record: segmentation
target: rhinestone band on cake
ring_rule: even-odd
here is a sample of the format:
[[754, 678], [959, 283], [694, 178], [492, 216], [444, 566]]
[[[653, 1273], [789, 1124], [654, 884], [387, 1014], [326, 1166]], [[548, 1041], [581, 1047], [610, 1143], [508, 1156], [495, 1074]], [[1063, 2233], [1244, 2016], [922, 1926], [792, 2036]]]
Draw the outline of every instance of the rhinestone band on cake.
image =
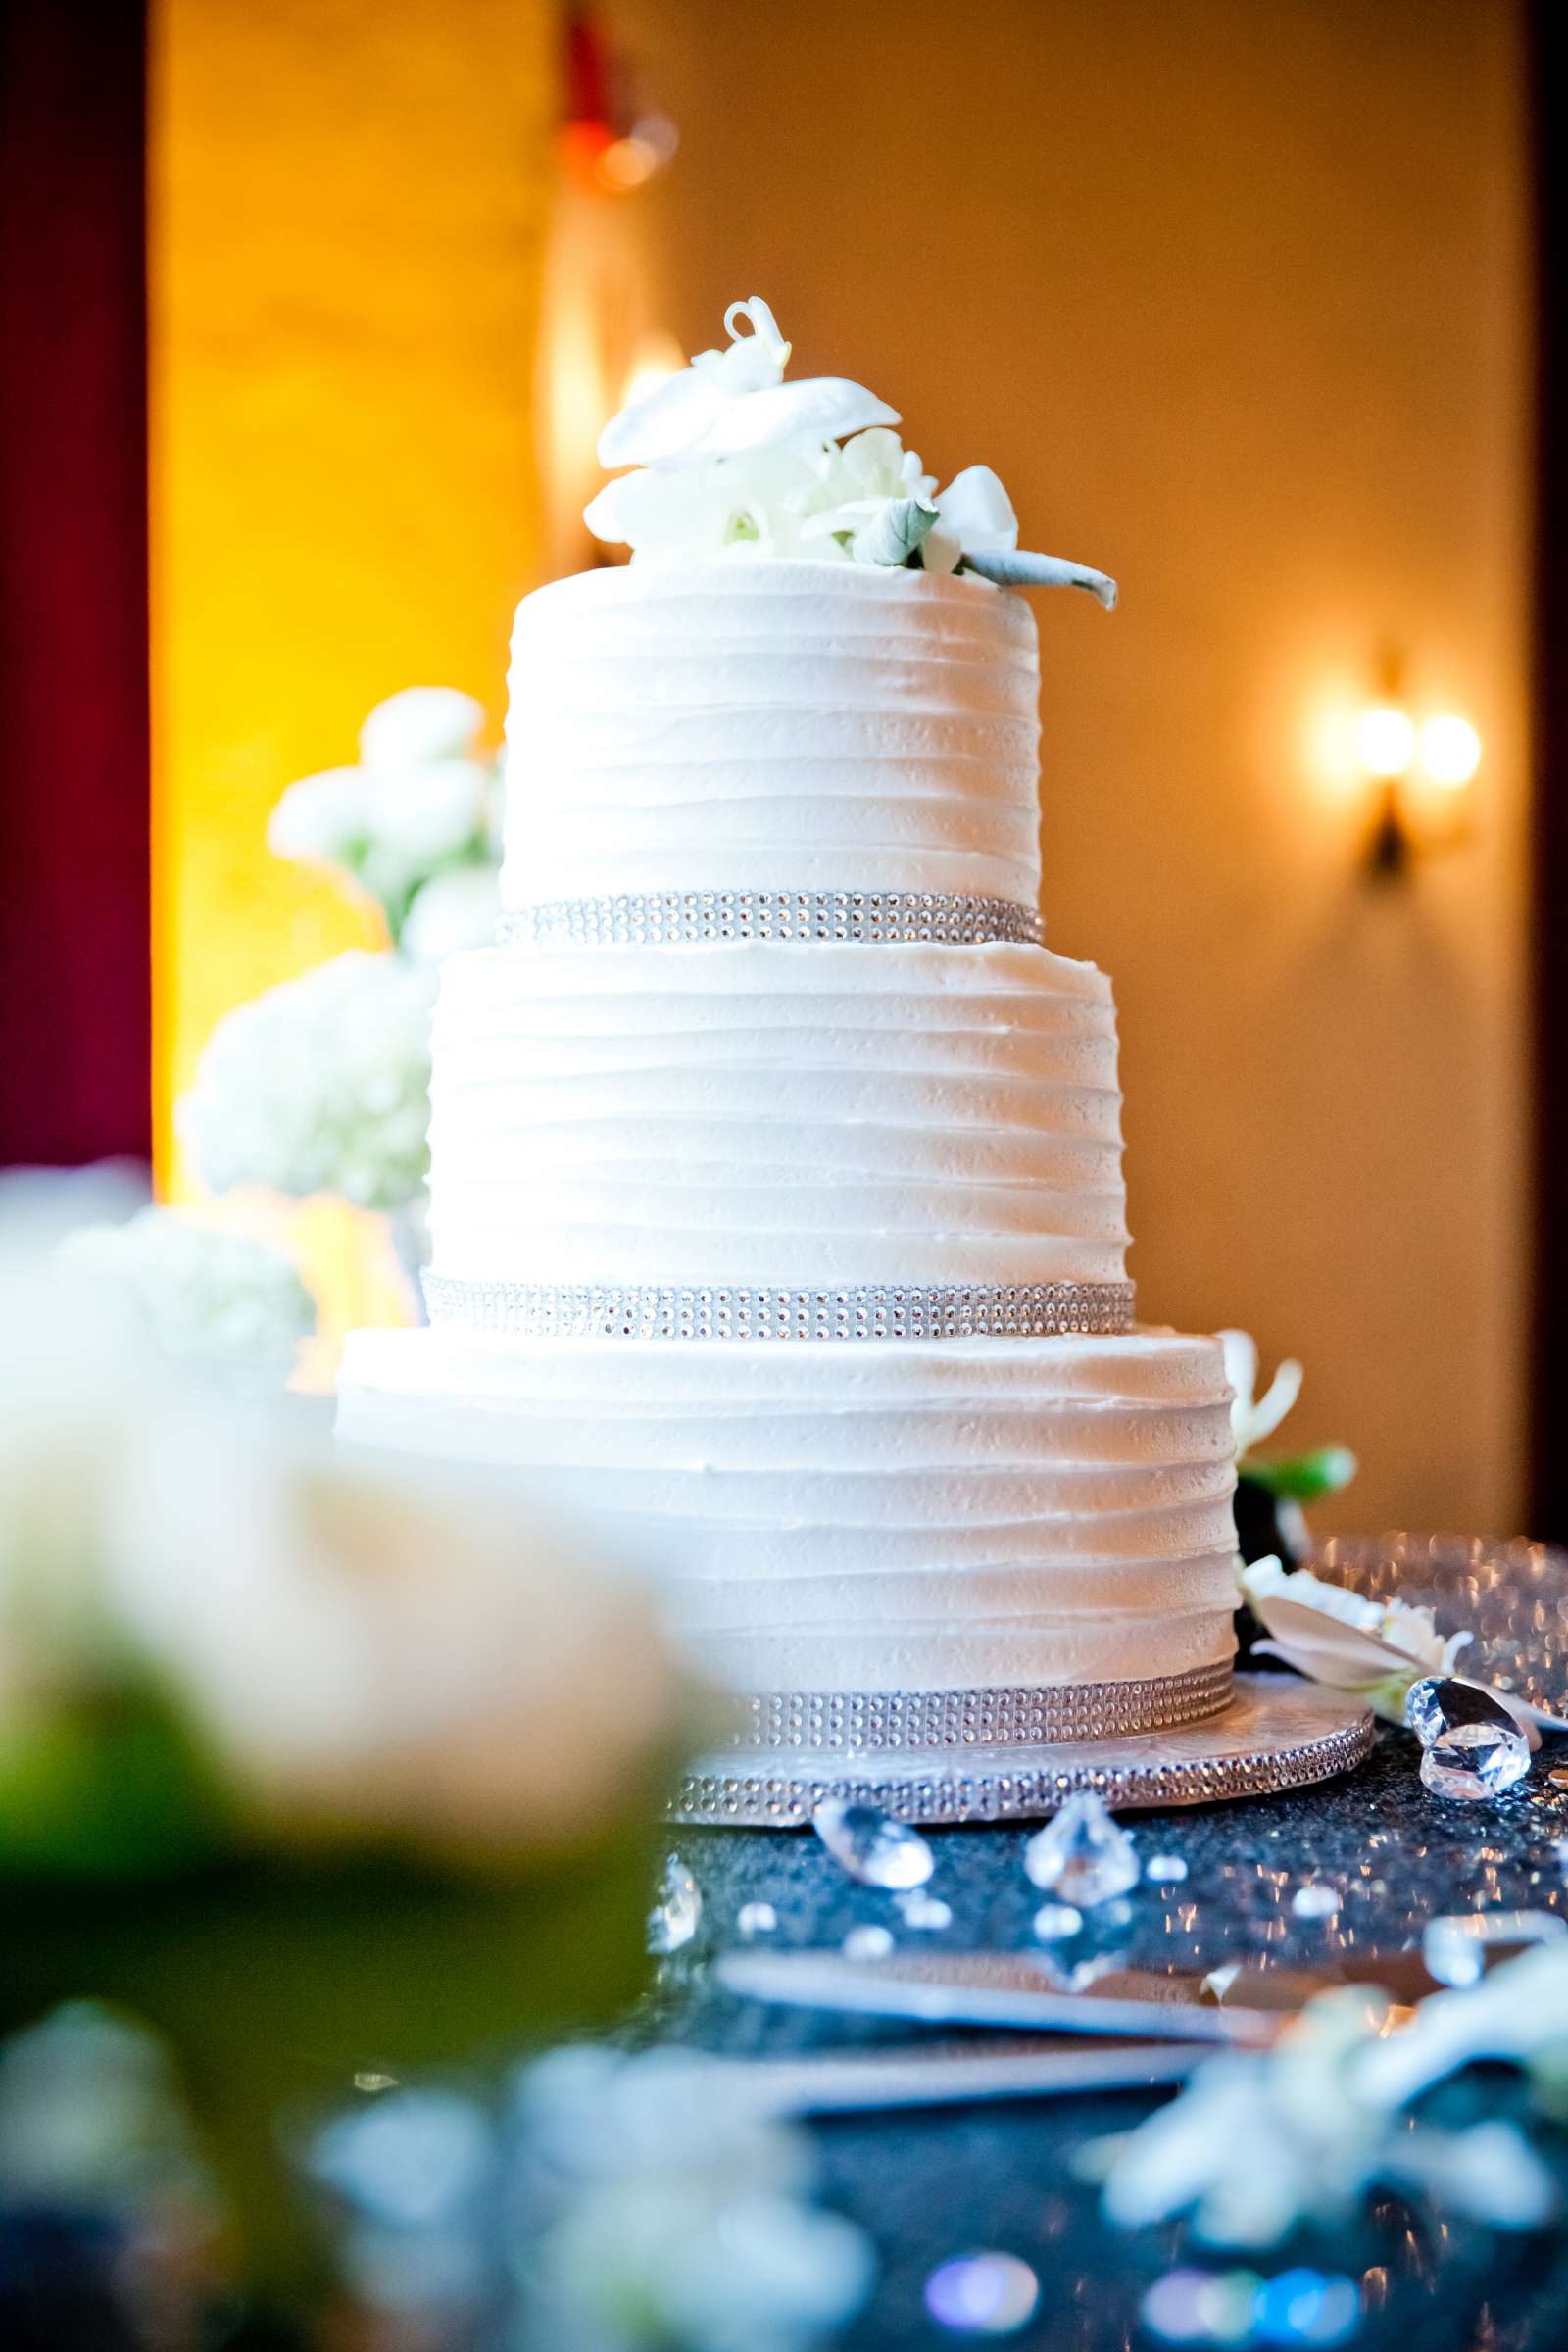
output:
[[541, 1284], [424, 1275], [423, 1287], [430, 1322], [517, 1337], [622, 1337], [634, 1339], [834, 1340], [921, 1340], [986, 1337], [1120, 1336], [1133, 1330], [1135, 1286], [1129, 1282], [918, 1287], [871, 1286], [802, 1290], [698, 1286]]
[[497, 926], [497, 943], [552, 947], [744, 941], [920, 942], [964, 946], [1000, 942], [1039, 945], [1043, 938], [1042, 920], [1034, 907], [1005, 898], [947, 893], [717, 890], [628, 894], [539, 903], [504, 913]]
[[1223, 1710], [1232, 1695], [1232, 1667], [1227, 1660], [1169, 1676], [1125, 1682], [928, 1691], [775, 1693], [745, 1698], [743, 1721], [732, 1744], [745, 1750], [921, 1751], [971, 1746], [1033, 1746], [1054, 1741], [1097, 1740], [1200, 1722]]

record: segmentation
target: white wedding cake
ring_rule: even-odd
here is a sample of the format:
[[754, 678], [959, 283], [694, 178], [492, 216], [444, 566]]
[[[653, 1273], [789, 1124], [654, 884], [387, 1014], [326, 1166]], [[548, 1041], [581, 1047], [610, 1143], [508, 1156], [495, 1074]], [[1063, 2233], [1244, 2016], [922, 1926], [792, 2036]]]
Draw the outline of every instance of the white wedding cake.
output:
[[563, 580], [522, 601], [513, 641], [503, 936], [445, 964], [434, 1034], [429, 1329], [357, 1333], [344, 1359], [339, 1429], [350, 1441], [517, 1465], [544, 1496], [663, 1578], [674, 1621], [707, 1668], [786, 1725], [831, 1694], [933, 1738], [967, 1720], [1082, 1736], [1199, 1719], [1228, 1697], [1234, 1605], [1230, 1400], [1217, 1341], [1133, 1327], [1111, 990], [1100, 972], [1039, 944], [1037, 627], [1017, 585], [1064, 580], [1115, 600], [1102, 575], [1016, 552], [1012, 512], [995, 475], [974, 466], [941, 492], [893, 434], [894, 412], [842, 380], [782, 383], [787, 347], [756, 299], [730, 313], [731, 341], [621, 416], [604, 437], [607, 465], [640, 461], [589, 509], [600, 536], [632, 541], [634, 562]]

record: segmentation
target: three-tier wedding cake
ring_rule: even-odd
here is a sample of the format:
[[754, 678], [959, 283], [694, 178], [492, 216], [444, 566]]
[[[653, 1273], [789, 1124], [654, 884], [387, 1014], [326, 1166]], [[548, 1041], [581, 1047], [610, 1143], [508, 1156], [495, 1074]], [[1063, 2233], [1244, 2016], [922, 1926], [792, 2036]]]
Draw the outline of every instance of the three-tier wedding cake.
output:
[[1115, 601], [1103, 575], [1016, 551], [1013, 513], [995, 474], [973, 466], [941, 492], [890, 429], [897, 416], [854, 383], [781, 381], [788, 348], [756, 299], [729, 314], [731, 342], [622, 414], [601, 445], [607, 466], [633, 464], [589, 510], [599, 536], [632, 542], [634, 562], [559, 581], [522, 601], [513, 641], [503, 936], [445, 964], [434, 1035], [429, 1329], [355, 1334], [344, 1361], [339, 1427], [347, 1440], [517, 1465], [541, 1494], [663, 1578], [673, 1617], [703, 1663], [780, 1724], [852, 1695], [910, 1739], [950, 1737], [958, 1721], [1086, 1738], [1200, 1719], [1226, 1703], [1232, 1648], [1232, 1436], [1218, 1343], [1135, 1327], [1127, 1278], [1115, 1016], [1106, 979], [1040, 944], [1036, 623], [1019, 586], [1062, 580]]

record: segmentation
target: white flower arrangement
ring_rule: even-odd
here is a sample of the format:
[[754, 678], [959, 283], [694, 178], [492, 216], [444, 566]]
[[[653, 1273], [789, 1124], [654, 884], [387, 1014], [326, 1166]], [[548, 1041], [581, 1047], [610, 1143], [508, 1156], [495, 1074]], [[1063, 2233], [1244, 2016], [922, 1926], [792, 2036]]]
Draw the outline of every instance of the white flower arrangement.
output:
[[1115, 603], [1115, 582], [1088, 567], [1017, 551], [1017, 520], [1001, 480], [988, 466], [968, 466], [943, 491], [892, 429], [900, 415], [861, 386], [841, 377], [782, 382], [790, 351], [766, 303], [755, 296], [731, 306], [724, 318], [730, 347], [700, 353], [687, 368], [629, 406], [605, 428], [598, 451], [605, 467], [633, 466], [591, 501], [584, 519], [597, 538], [631, 545], [635, 561], [698, 560], [720, 557], [786, 557], [978, 574], [1007, 585], [1065, 584], [1087, 589], [1107, 607]]
[[1198, 2237], [1216, 2246], [1251, 2250], [1274, 2245], [1302, 2224], [1342, 2227], [1375, 2188], [1426, 2195], [1440, 2208], [1505, 2230], [1538, 2229], [1559, 2208], [1558, 2184], [1520, 2130], [1494, 2118], [1456, 2132], [1411, 2121], [1406, 2110], [1421, 2089], [1472, 2061], [1495, 2056], [1549, 2069], [1563, 2044], [1568, 1964], [1560, 1947], [1545, 1945], [1496, 1969], [1473, 1991], [1437, 1993], [1417, 2006], [1411, 2026], [1390, 2034], [1389, 2004], [1364, 1989], [1336, 1990], [1312, 2001], [1267, 2053], [1220, 2055], [1200, 2065], [1179, 2095], [1125, 2138], [1089, 2152], [1089, 2167], [1103, 2171], [1106, 2215], [1119, 2226], [1137, 2229], [1190, 2213]]
[[[114, 1835], [92, 1851], [94, 1868], [134, 1869], [180, 1857], [182, 1787], [198, 1799], [210, 1777], [222, 1796], [206, 1818], [242, 1843], [383, 1844], [493, 1865], [515, 1851], [567, 1847], [640, 1797], [672, 1751], [691, 1700], [647, 1592], [603, 1573], [544, 1526], [516, 1485], [348, 1455], [287, 1409], [219, 1396], [199, 1365], [164, 1356], [122, 1290], [63, 1257], [37, 1216], [0, 1213], [0, 1310], [10, 1339], [0, 1368], [0, 1863], [59, 1840], [49, 1865], [65, 1869], [106, 1814]], [[112, 1744], [99, 1783], [88, 1769], [98, 1738], [114, 1739], [118, 1716], [97, 1703], [110, 1690], [145, 1703], [152, 1721], [176, 1725], [143, 1821], [123, 1818], [145, 1796], [115, 1772]]]
[[498, 764], [478, 750], [485, 715], [477, 701], [451, 688], [412, 688], [395, 695], [370, 712], [360, 732], [360, 764], [311, 775], [289, 786], [272, 810], [268, 845], [281, 858], [329, 870], [370, 896], [380, 907], [395, 945], [415, 905], [433, 879], [493, 865], [495, 814], [499, 797]]
[[365, 1208], [399, 1211], [420, 1195], [428, 1164], [429, 1018], [436, 985], [433, 972], [393, 954], [350, 951], [228, 1012], [216, 1026], [198, 1063], [195, 1085], [179, 1104], [179, 1128], [207, 1182], [220, 1193], [239, 1184], [262, 1186], [295, 1196], [334, 1193]]
[[301, 1343], [316, 1330], [316, 1305], [286, 1251], [254, 1236], [213, 1226], [172, 1209], [149, 1205], [122, 1223], [85, 1226], [68, 1239], [63, 1256], [71, 1269], [118, 1286], [141, 1313], [156, 1343], [170, 1355], [212, 1371], [238, 1390], [263, 1392], [283, 1388], [295, 1369]]

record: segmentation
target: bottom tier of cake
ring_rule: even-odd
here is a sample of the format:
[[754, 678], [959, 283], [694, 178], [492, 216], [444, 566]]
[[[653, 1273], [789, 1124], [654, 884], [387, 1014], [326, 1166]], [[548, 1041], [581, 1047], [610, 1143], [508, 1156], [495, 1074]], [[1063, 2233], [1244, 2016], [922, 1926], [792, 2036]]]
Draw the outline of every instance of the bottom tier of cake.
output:
[[702, 1666], [732, 1689], [757, 1693], [978, 1692], [1144, 1683], [1164, 1690], [1138, 1707], [1152, 1722], [1200, 1714], [1223, 1701], [1233, 1640], [1232, 1442], [1222, 1354], [1216, 1342], [1154, 1331], [1113, 1338], [756, 1342], [504, 1338], [445, 1328], [352, 1335], [340, 1386], [338, 1432], [346, 1442], [514, 1466], [556, 1515], [587, 1526], [605, 1552], [657, 1574], [667, 1589], [672, 1617]]

